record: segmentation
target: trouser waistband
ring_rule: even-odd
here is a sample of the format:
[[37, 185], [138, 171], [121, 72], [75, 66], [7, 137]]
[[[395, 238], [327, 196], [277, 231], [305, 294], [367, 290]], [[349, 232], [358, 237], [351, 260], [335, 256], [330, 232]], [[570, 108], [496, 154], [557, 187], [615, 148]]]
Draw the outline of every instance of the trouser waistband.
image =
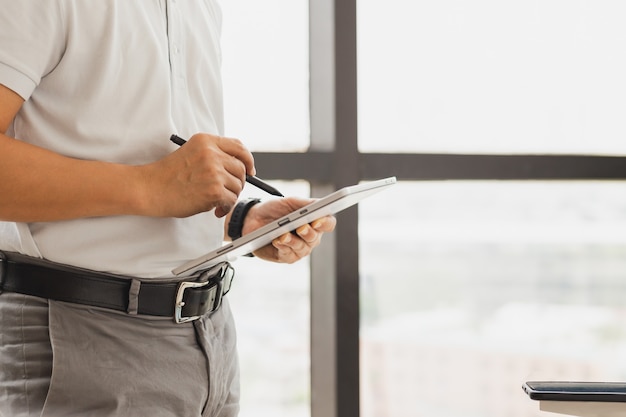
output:
[[149, 280], [89, 270], [31, 257], [12, 252], [0, 252], [0, 291], [10, 291], [54, 300], [99, 307], [136, 314], [171, 317], [178, 323], [194, 320], [219, 308], [223, 297], [229, 291], [235, 271], [228, 262], [223, 262], [178, 281]]

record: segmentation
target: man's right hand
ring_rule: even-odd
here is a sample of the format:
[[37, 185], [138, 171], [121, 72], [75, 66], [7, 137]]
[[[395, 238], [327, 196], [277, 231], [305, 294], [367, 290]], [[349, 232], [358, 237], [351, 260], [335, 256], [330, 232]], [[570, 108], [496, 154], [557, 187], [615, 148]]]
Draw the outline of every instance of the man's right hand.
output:
[[145, 178], [144, 198], [147, 204], [145, 208], [151, 216], [184, 217], [201, 212], [209, 211], [214, 208], [216, 216], [223, 217], [232, 209], [245, 184], [246, 175], [255, 175], [255, 170], [253, 157], [240, 140], [205, 134], [196, 134], [183, 146], [159, 161], [140, 167]]

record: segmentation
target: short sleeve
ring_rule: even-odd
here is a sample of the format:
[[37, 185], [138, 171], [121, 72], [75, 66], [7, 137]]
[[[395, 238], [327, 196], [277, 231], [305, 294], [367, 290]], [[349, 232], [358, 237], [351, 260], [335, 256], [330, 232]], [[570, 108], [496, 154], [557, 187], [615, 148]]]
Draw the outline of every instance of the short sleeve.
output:
[[62, 0], [0, 0], [0, 83], [14, 91], [23, 98], [27, 100], [45, 75], [54, 69], [62, 57], [65, 47], [66, 37], [64, 33], [64, 20], [62, 16]]

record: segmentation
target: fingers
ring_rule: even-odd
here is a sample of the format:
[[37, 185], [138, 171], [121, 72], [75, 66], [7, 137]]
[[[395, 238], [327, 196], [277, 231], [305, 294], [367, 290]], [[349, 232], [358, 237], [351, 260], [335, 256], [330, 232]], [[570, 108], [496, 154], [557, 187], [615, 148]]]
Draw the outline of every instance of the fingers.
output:
[[304, 225], [296, 229], [296, 235], [289, 233], [283, 235], [272, 242], [273, 246], [277, 249], [278, 262], [292, 263], [310, 254], [314, 248], [320, 244], [323, 234], [333, 230], [336, 224], [336, 220], [334, 216], [328, 216], [317, 220], [309, 224]]
[[272, 244], [276, 249], [277, 253], [277, 257], [276, 261], [283, 263], [292, 263], [310, 254], [312, 248], [309, 247], [303, 239], [297, 237], [290, 233], [288, 233], [273, 241]]
[[224, 169], [227, 173], [224, 184], [225, 188], [230, 191], [237, 196], [241, 192], [245, 185], [246, 169], [243, 163], [236, 158], [232, 157], [233, 158], [226, 158], [223, 164]]
[[334, 230], [337, 222], [336, 217], [332, 216], [327, 216], [323, 218], [318, 219], [311, 223], [312, 228], [318, 232], [330, 232]]
[[256, 175], [253, 156], [239, 139], [220, 137], [218, 141], [218, 145], [222, 151], [232, 156], [244, 165], [245, 171], [248, 175]]
[[252, 155], [238, 139], [225, 138], [206, 134], [196, 134], [190, 138], [188, 142], [181, 150], [183, 152], [187, 151], [191, 154], [185, 167], [190, 173], [189, 178], [196, 183], [197, 192], [190, 194], [195, 198], [204, 198], [205, 212], [214, 207], [216, 216], [223, 217], [232, 209], [245, 185], [246, 174], [255, 173], [254, 162]]
[[239, 140], [204, 134], [196, 134], [186, 142], [179, 143], [179, 149], [154, 162], [136, 167], [140, 181], [143, 206], [139, 208], [147, 215], [161, 217], [186, 217], [215, 209], [215, 214], [219, 217], [223, 217], [232, 209], [245, 185], [246, 173], [251, 174], [255, 172], [254, 161], [251, 154]]

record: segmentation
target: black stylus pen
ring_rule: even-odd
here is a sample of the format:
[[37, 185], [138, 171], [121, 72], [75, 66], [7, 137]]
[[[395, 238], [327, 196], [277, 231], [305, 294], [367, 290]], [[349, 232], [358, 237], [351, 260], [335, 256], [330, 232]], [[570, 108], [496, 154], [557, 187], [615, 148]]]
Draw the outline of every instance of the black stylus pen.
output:
[[[285, 196], [275, 188], [266, 183], [262, 180], [255, 176], [246, 175], [246, 182], [251, 184], [272, 195], [281, 197]], [[174, 134], [169, 138], [172, 142], [180, 146], [184, 145], [186, 142], [186, 140]]]

